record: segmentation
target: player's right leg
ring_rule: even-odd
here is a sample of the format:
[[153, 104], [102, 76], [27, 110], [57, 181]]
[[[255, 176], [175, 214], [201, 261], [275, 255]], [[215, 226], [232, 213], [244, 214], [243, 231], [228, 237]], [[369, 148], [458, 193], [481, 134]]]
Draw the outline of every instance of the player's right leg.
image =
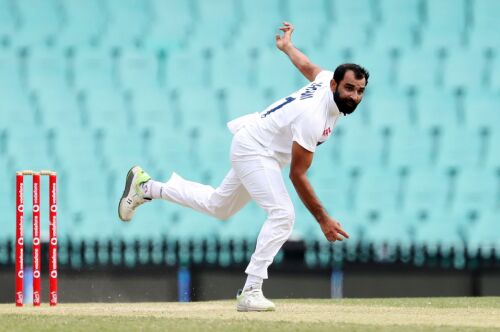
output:
[[[226, 220], [246, 205], [250, 201], [250, 196], [241, 182], [232, 169], [231, 169], [217, 188], [186, 180], [174, 172], [168, 182], [161, 182], [153, 180], [148, 176], [147, 181], [142, 181], [139, 187], [132, 195], [138, 192], [138, 196], [146, 200], [157, 199], [161, 199], [184, 206], [214, 217], [221, 220]], [[126, 192], [128, 187], [136, 188], [126, 183]], [[133, 212], [126, 215], [133, 215]], [[127, 176], [127, 183], [129, 179]], [[124, 197], [126, 196], [124, 191]]]

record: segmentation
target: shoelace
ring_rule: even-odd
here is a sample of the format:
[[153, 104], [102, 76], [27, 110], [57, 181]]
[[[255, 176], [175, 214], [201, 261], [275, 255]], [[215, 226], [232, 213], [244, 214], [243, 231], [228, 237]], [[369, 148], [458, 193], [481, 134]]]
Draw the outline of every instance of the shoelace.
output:
[[142, 204], [146, 201], [139, 196], [140, 195], [134, 194], [134, 197], [138, 197], [141, 199], [139, 200], [134, 201], [133, 199], [131, 204], [130, 204], [132, 209], [133, 209]]
[[262, 292], [262, 289], [256, 288], [254, 289], [253, 289], [246, 291], [249, 297], [255, 298], [259, 298], [260, 297], [264, 298], [264, 296]]

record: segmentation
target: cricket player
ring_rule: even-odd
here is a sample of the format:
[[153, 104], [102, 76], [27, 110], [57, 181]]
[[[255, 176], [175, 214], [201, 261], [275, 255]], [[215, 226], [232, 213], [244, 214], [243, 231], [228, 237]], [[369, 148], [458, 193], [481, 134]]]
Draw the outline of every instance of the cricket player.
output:
[[130, 221], [138, 206], [153, 199], [161, 199], [182, 205], [225, 221], [240, 210], [252, 199], [268, 214], [258, 237], [255, 250], [245, 271], [247, 278], [242, 290], [237, 293], [237, 311], [275, 311], [275, 305], [264, 297], [262, 290], [263, 280], [268, 278], [268, 267], [283, 244], [291, 234], [295, 218], [293, 204], [287, 192], [282, 174], [283, 166], [290, 164], [289, 178], [303, 203], [315, 218], [328, 241], [335, 242], [349, 237], [338, 221], [329, 215], [315, 194], [306, 174], [311, 164], [316, 147], [328, 139], [340, 118], [353, 112], [362, 99], [370, 75], [364, 68], [355, 64], [341, 64], [334, 72], [323, 70], [313, 63], [292, 44], [291, 37], [294, 30], [292, 24], [283, 21], [282, 34], [276, 35], [276, 45], [311, 83], [284, 98], [277, 101], [261, 112], [243, 116], [227, 123], [229, 130], [234, 134], [230, 150], [231, 168], [220, 185], [216, 188], [186, 180], [174, 172], [166, 183], [155, 181], [137, 165], [127, 173], [125, 188], [117, 210], [122, 221]]

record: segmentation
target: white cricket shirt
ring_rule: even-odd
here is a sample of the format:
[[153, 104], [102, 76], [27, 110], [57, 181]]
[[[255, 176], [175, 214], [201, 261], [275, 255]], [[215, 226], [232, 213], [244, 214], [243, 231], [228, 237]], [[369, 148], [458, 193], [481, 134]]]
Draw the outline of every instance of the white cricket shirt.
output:
[[333, 94], [330, 88], [330, 82], [333, 77], [333, 72], [327, 71], [320, 71], [315, 80], [287, 97], [277, 101], [261, 112], [244, 116], [229, 122], [228, 126], [232, 133], [237, 132], [240, 128], [245, 127], [249, 134], [263, 146], [278, 153], [291, 154], [292, 143], [295, 141], [307, 150], [314, 152], [317, 146], [328, 139], [341, 115], [336, 104], [333, 99]]

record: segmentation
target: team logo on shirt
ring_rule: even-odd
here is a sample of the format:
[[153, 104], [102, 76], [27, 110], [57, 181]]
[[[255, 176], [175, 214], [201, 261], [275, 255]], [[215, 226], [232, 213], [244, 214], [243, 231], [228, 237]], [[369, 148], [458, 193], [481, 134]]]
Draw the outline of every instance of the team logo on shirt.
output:
[[[328, 137], [331, 133], [331, 127], [329, 127], [325, 129], [324, 130], [322, 134], [323, 137]], [[326, 140], [325, 138], [325, 140], [317, 142], [317, 146], [318, 146], [325, 142]]]

